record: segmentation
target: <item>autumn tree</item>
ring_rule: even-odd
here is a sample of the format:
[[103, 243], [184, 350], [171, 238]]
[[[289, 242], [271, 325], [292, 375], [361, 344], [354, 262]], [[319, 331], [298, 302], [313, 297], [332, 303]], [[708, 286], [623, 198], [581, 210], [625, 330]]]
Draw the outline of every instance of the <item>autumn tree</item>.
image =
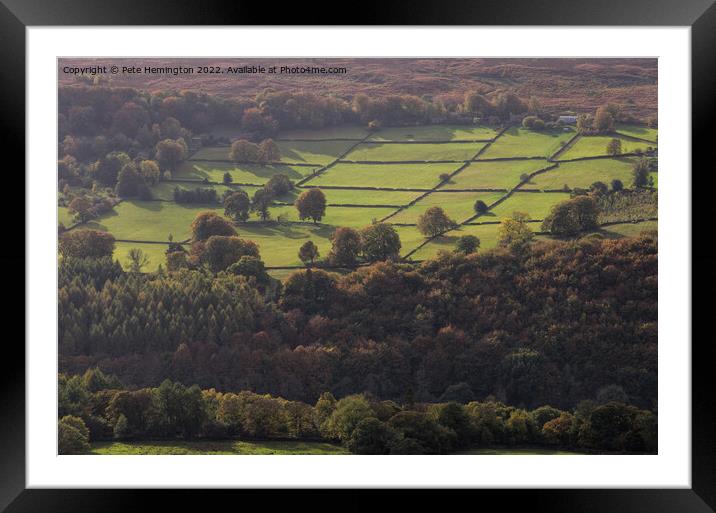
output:
[[63, 233], [59, 240], [58, 248], [61, 255], [65, 257], [88, 258], [98, 259], [105, 257], [111, 257], [114, 251], [115, 238], [109, 233], [96, 230], [72, 230]]
[[244, 139], [240, 139], [233, 142], [230, 148], [229, 154], [229, 158], [233, 161], [238, 163], [242, 162], [257, 163], [260, 159], [260, 155], [259, 146]]
[[614, 124], [615, 120], [613, 116], [610, 112], [606, 107], [599, 107], [596, 111], [594, 118], [593, 124], [593, 128], [597, 131], [602, 133], [612, 131], [614, 128]]
[[424, 235], [428, 237], [435, 236], [448, 230], [455, 227], [457, 224], [454, 220], [450, 219], [441, 207], [435, 206], [429, 208], [422, 214], [418, 217], [417, 224], [418, 230]]
[[68, 415], [61, 418], [58, 422], [58, 450], [59, 454], [84, 454], [89, 453], [90, 449], [89, 442], [89, 430], [81, 418], [74, 416]]
[[274, 174], [264, 186], [264, 188], [270, 192], [274, 197], [280, 197], [286, 194], [292, 190], [294, 186], [290, 179], [286, 175], [282, 173]]
[[465, 254], [470, 254], [474, 253], [479, 249], [480, 245], [480, 239], [473, 235], [464, 235], [459, 237], [456, 243], [456, 251]]
[[244, 256], [251, 256], [259, 259], [259, 251], [258, 247], [253, 241], [245, 240], [235, 236], [229, 236], [213, 235], [207, 239], [200, 257], [202, 262], [206, 264], [212, 272], [218, 272], [226, 269], [234, 263], [239, 261]]
[[141, 175], [145, 182], [145, 183], [154, 185], [158, 182], [161, 176], [161, 172], [159, 166], [157, 162], [153, 160], [142, 160], [140, 164], [139, 170]]
[[277, 162], [281, 160], [281, 154], [280, 149], [277, 143], [272, 139], [269, 138], [262, 141], [259, 145], [259, 157], [260, 161], [264, 163]]
[[612, 138], [607, 144], [606, 149], [607, 154], [613, 156], [619, 156], [622, 152], [622, 143], [621, 139], [616, 138]]
[[76, 215], [80, 222], [84, 222], [92, 217], [90, 211], [92, 204], [89, 200], [83, 197], [79, 196], [73, 199], [68, 206], [68, 210], [72, 213]]
[[141, 249], [137, 248], [130, 248], [127, 254], [129, 265], [129, 271], [133, 273], [141, 273], [142, 268], [149, 264], [149, 257]]
[[224, 215], [236, 222], [246, 222], [248, 219], [251, 206], [251, 202], [246, 192], [242, 190], [238, 190], [227, 195], [223, 200], [224, 208]]
[[595, 230], [598, 226], [598, 207], [596, 202], [592, 197], [586, 196], [577, 196], [573, 198], [553, 206], [550, 213], [544, 220], [542, 224], [542, 230], [560, 236], [573, 235], [582, 231]]
[[326, 199], [324, 194], [319, 188], [313, 188], [303, 192], [294, 203], [298, 211], [299, 217], [301, 220], [310, 219], [315, 223], [321, 220], [325, 214], [326, 208]]
[[174, 139], [165, 139], [156, 144], [156, 160], [163, 166], [172, 171], [174, 171], [180, 162], [186, 159], [188, 151], [183, 139], [172, 140]]
[[317, 246], [310, 240], [309, 240], [300, 247], [298, 255], [300, 259], [305, 265], [309, 267], [313, 265], [314, 261], [319, 257], [319, 251]]
[[332, 246], [328, 258], [331, 264], [339, 266], [353, 266], [357, 263], [357, 259], [361, 251], [361, 236], [357, 230], [347, 227], [338, 227], [331, 237]]
[[528, 214], [521, 212], [513, 212], [512, 216], [508, 217], [501, 222], [498, 232], [498, 244], [503, 247], [517, 248], [522, 247], [533, 240], [534, 236], [534, 232], [529, 228], [528, 222], [530, 219]]
[[633, 183], [634, 187], [646, 187], [649, 183], [649, 175], [650, 169], [648, 159], [642, 158], [634, 163], [632, 170], [632, 175]]
[[197, 214], [191, 225], [192, 235], [193, 240], [198, 241], [202, 241], [207, 239], [212, 236], [235, 236], [236, 232], [233, 226], [226, 219], [211, 211], [204, 211]]
[[273, 196], [270, 191], [265, 188], [256, 190], [252, 199], [251, 207], [251, 211], [256, 213], [262, 221], [267, 221], [270, 217], [270, 213], [269, 208], [273, 202]]
[[401, 247], [401, 242], [398, 234], [394, 227], [385, 223], [375, 223], [360, 230], [361, 244], [362, 253], [367, 260], [372, 262], [399, 258], [399, 254]]
[[138, 196], [146, 186], [145, 182], [141, 175], [137, 172], [136, 168], [133, 164], [129, 163], [122, 168], [118, 176], [118, 179], [115, 191], [118, 196], [124, 198]]

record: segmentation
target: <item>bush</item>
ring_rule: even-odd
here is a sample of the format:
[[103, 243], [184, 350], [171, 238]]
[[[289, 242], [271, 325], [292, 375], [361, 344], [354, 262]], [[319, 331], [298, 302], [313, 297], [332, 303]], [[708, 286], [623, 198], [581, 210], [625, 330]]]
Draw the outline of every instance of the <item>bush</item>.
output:
[[64, 416], [58, 422], [58, 450], [59, 454], [85, 454], [90, 451], [89, 440], [89, 431], [84, 422], [81, 418], [74, 416]]

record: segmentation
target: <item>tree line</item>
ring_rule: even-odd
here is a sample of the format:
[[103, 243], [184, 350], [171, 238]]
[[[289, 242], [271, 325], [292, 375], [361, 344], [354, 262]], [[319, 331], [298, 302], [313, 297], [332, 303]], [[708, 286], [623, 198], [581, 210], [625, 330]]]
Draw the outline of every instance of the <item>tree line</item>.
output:
[[110, 440], [173, 439], [221, 439], [232, 438], [320, 440], [341, 443], [355, 454], [445, 454], [470, 448], [500, 445], [539, 445], [602, 452], [655, 453], [657, 449], [657, 420], [655, 414], [624, 403], [620, 390], [603, 390], [595, 400], [582, 401], [573, 410], [567, 411], [549, 406], [541, 406], [531, 410], [509, 406], [490, 397], [483, 401], [464, 401], [459, 388], [454, 389], [455, 400], [437, 403], [397, 402], [378, 398], [371, 394], [352, 394], [338, 399], [330, 392], [322, 393], [313, 405], [249, 391], [221, 392], [165, 380], [156, 388], [124, 389], [116, 378], [93, 368], [80, 375], [59, 374], [58, 429], [60, 454], [82, 454], [90, 451], [90, 441]]

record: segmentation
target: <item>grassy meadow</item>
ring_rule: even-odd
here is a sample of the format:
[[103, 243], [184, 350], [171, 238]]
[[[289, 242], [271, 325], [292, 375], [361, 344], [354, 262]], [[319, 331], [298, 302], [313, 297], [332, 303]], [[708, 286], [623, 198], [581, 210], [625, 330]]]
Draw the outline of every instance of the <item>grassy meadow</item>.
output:
[[350, 454], [347, 450], [339, 445], [323, 442], [285, 441], [253, 441], [219, 440], [217, 441], [162, 441], [140, 442], [97, 442], [92, 444], [91, 453], [97, 455], [309, 455], [339, 455]]
[[561, 129], [534, 131], [516, 127], [511, 127], [502, 134], [479, 158], [484, 159], [521, 157], [541, 157], [546, 158], [556, 153], [575, 133], [571, 131], [565, 132]]
[[385, 144], [375, 143], [367, 144], [363, 143], [359, 145], [348, 154], [343, 160], [358, 162], [365, 161], [383, 162], [398, 161], [442, 161], [446, 160], [457, 161], [463, 161], [472, 159], [485, 143], [455, 143], [433, 144], [429, 143], [413, 144]]
[[[567, 151], [558, 156], [558, 160], [566, 160], [587, 157], [604, 156], [608, 155], [607, 150], [607, 144], [616, 137], [611, 136], [581, 136]], [[622, 148], [622, 153], [632, 153], [640, 150], [645, 152], [648, 147], [656, 147], [655, 143], [636, 141], [620, 137], [615, 138], [621, 140]]]
[[[116, 205], [113, 211], [80, 226], [111, 232], [118, 240], [114, 255], [126, 268], [130, 248], [141, 248], [150, 260], [144, 271], [153, 271], [164, 262], [169, 234], [175, 242], [190, 239], [190, 224], [200, 211], [211, 210], [223, 216], [223, 205], [179, 204], [173, 201], [174, 189], [213, 188], [219, 198], [228, 190], [244, 190], [251, 196], [276, 173], [283, 173], [296, 183], [324, 166], [329, 166], [322, 173], [274, 201], [268, 223], [260, 222], [253, 212], [249, 222], [235, 226], [239, 236], [256, 242], [266, 266], [271, 268], [302, 265], [297, 253], [303, 243], [312, 239], [323, 258], [330, 252], [330, 237], [337, 226], [361, 228], [376, 220], [405, 225], [395, 227], [401, 239], [401, 255], [405, 256], [427, 240], [415, 226], [420, 215], [433, 206], [442, 207], [449, 217], [460, 223], [472, 217], [474, 202], [479, 199], [491, 206], [519, 185], [518, 190], [472, 222], [479, 223], [498, 222], [516, 211], [526, 212], [534, 221], [545, 219], [554, 205], [569, 198], [565, 192], [526, 192], [574, 188], [586, 188], [596, 181], [608, 183], [617, 178], [629, 188], [634, 158], [620, 157], [558, 163], [557, 167], [536, 175], [527, 183], [520, 185], [522, 176], [552, 165], [546, 158], [556, 152], [574, 133], [557, 130], [533, 131], [512, 127], [499, 136], [482, 155], [441, 186], [440, 175], [453, 173], [463, 165], [459, 162], [401, 164], [400, 160], [469, 160], [485, 143], [468, 142], [436, 144], [421, 141], [463, 141], [493, 138], [497, 132], [485, 126], [435, 126], [386, 128], [369, 135], [373, 144], [357, 143], [369, 134], [362, 128], [346, 126], [312, 130], [288, 131], [277, 135], [284, 162], [308, 162], [316, 166], [257, 165], [212, 161], [187, 160], [174, 173], [174, 180], [162, 181], [151, 187], [153, 201], [126, 200]], [[497, 246], [499, 224], [472, 224], [461, 226], [427, 243], [411, 256], [421, 260], [434, 256], [441, 250], [452, 250], [459, 235], [470, 234], [480, 237], [482, 250]], [[300, 221], [293, 203], [299, 194], [312, 187], [322, 188], [327, 202], [326, 215], [316, 226], [309, 220]], [[609, 136], [581, 137], [560, 159], [604, 153]], [[600, 233], [608, 238], [635, 235], [645, 228], [656, 228], [655, 223], [607, 225]], [[227, 159], [228, 147], [203, 147], [192, 158]], [[619, 125], [618, 130], [626, 135], [645, 138], [656, 137], [656, 129]], [[58, 207], [58, 221], [70, 227], [74, 222], [66, 207]], [[337, 160], [346, 150], [357, 145], [343, 160], [386, 160], [386, 163], [354, 163]], [[646, 147], [648, 143], [624, 139], [625, 151]], [[287, 277], [293, 270], [271, 269], [272, 276]], [[221, 183], [227, 171], [234, 182], [228, 186]], [[497, 192], [465, 192], [460, 189], [493, 189]], [[505, 158], [512, 160], [486, 160], [482, 159]], [[379, 141], [398, 141], [384, 145]], [[399, 141], [418, 141], [403, 145]], [[345, 141], [324, 139], [353, 139]]]

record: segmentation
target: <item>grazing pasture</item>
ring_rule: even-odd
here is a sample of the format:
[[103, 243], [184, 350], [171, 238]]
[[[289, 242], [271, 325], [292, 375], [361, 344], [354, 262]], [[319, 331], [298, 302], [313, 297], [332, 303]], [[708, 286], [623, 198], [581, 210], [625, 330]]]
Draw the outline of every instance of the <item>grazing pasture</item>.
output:
[[191, 235], [190, 224], [199, 212], [207, 210], [215, 211], [218, 215], [223, 215], [223, 207], [215, 205], [178, 204], [173, 202], [151, 201], [132, 201], [122, 202], [115, 206], [113, 212], [108, 213], [93, 221], [86, 223], [83, 227], [111, 232], [117, 239], [143, 241], [152, 241], [167, 242], [170, 233], [175, 241], [182, 241], [188, 239]]
[[473, 206], [478, 199], [483, 201], [488, 205], [492, 204], [504, 195], [503, 193], [483, 192], [433, 192], [417, 201], [416, 203], [392, 216], [388, 221], [392, 223], [417, 223], [418, 218], [429, 208], [435, 206], [441, 207], [449, 217], [459, 223], [474, 215]]
[[441, 251], [454, 251], [458, 238], [464, 235], [472, 235], [480, 238], [480, 246], [479, 251], [491, 249], [497, 246], [498, 238], [499, 224], [484, 224], [480, 225], [463, 225], [458, 228], [438, 237], [434, 238], [410, 256], [415, 260], [425, 260], [435, 257]]
[[374, 143], [368, 144], [362, 143], [350, 152], [343, 160], [359, 162], [369, 161], [374, 162], [407, 161], [463, 161], [472, 159], [486, 143], [456, 143], [434, 144], [430, 143], [410, 144], [386, 144]]
[[496, 141], [489, 146], [479, 159], [509, 158], [520, 157], [541, 157], [546, 158], [556, 153], [575, 133], [571, 131], [565, 132], [561, 129], [548, 129], [536, 131], [515, 127], [510, 127]]
[[[387, 216], [396, 210], [394, 207], [340, 207], [332, 206], [326, 208], [326, 215], [321, 219], [320, 223], [336, 226], [344, 226], [356, 228], [362, 227], [371, 223], [374, 219], [379, 220]], [[284, 205], [270, 207], [271, 218], [275, 220], [280, 220], [284, 222], [296, 222], [300, 221], [297, 210], [294, 206]], [[312, 221], [307, 219], [303, 222], [311, 223]]]
[[481, 215], [477, 220], [481, 222], [496, 220], [500, 220], [511, 216], [515, 211], [524, 212], [528, 214], [532, 220], [542, 220], [549, 214], [552, 207], [558, 203], [569, 199], [569, 193], [553, 192], [548, 193], [540, 192], [520, 192], [518, 191], [485, 214]]
[[62, 224], [67, 228], [74, 224], [74, 216], [69, 211], [67, 207], [63, 207], [59, 206], [58, 209], [58, 223]]
[[640, 125], [633, 125], [617, 124], [616, 128], [616, 132], [621, 134], [646, 140], [656, 143], [658, 139], [658, 129]]
[[[148, 260], [146, 266], [142, 268], [142, 271], [152, 271], [157, 269], [161, 265], [166, 268], [166, 251], [170, 245], [166, 244], [156, 244], [128, 242], [115, 242], [115, 250], [113, 256], [113, 260], [118, 260], [125, 270], [129, 270], [129, 262], [128, 253], [131, 248], [139, 249], [147, 256]], [[184, 247], [188, 250], [188, 246]]]
[[607, 146], [610, 141], [615, 138], [621, 140], [622, 149], [622, 153], [632, 153], [638, 151], [646, 151], [647, 147], [656, 147], [656, 143], [637, 141], [621, 137], [607, 136], [580, 136], [576, 142], [565, 152], [559, 155], [558, 160], [566, 160], [578, 158], [589, 157], [604, 156], [608, 155]]
[[451, 173], [461, 165], [452, 163], [422, 164], [360, 164], [338, 163], [316, 177], [306, 182], [306, 186], [319, 186], [323, 185], [353, 187], [413, 188], [429, 190], [440, 183], [440, 175], [444, 173]]
[[363, 139], [368, 135], [368, 131], [362, 127], [354, 125], [339, 125], [326, 127], [319, 129], [296, 129], [283, 131], [275, 138], [279, 140], [303, 139], [308, 140], [337, 139], [349, 139], [357, 141]]
[[[481, 239], [481, 251], [497, 246], [499, 222], [516, 211], [526, 212], [534, 222], [544, 219], [554, 205], [569, 198], [567, 192], [540, 192], [546, 190], [586, 188], [598, 180], [608, 185], [617, 178], [630, 188], [633, 157], [605, 158], [566, 162], [562, 159], [605, 153], [609, 136], [580, 137], [561, 157], [555, 168], [533, 176], [527, 184], [520, 178], [556, 164], [548, 160], [575, 132], [556, 130], [532, 131], [513, 126], [491, 142], [429, 142], [488, 140], [498, 135], [495, 129], [479, 126], [436, 126], [385, 128], [371, 134], [359, 127], [346, 126], [284, 132], [276, 136], [284, 162], [309, 163], [314, 166], [277, 164], [259, 165], [189, 159], [177, 168], [171, 180], [163, 180], [151, 187], [153, 201], [123, 200], [111, 211], [79, 227], [108, 231], [118, 239], [114, 255], [126, 269], [129, 264], [127, 253], [132, 248], [142, 249], [149, 260], [143, 271], [152, 271], [164, 263], [169, 235], [177, 242], [191, 238], [190, 224], [199, 212], [209, 210], [224, 215], [220, 199], [227, 190], [245, 190], [250, 197], [275, 174], [284, 173], [298, 187], [274, 199], [268, 222], [261, 222], [253, 211], [248, 222], [235, 225], [239, 237], [257, 242], [262, 258], [273, 276], [284, 278], [295, 271], [284, 267], [302, 266], [297, 250], [310, 239], [318, 246], [321, 257], [327, 257], [331, 247], [330, 238], [337, 226], [360, 228], [384, 219], [395, 227], [401, 239], [401, 256], [405, 256], [423, 244], [409, 258], [420, 260], [434, 256], [441, 250], [453, 250], [458, 237], [469, 233]], [[432, 206], [439, 206], [458, 223], [471, 221], [429, 241], [416, 227], [419, 216]], [[299, 194], [313, 187], [320, 188], [326, 197], [326, 212], [319, 224], [299, 220], [294, 203]], [[175, 187], [184, 190], [210, 188], [217, 192], [216, 204], [177, 204], [173, 196]], [[607, 225], [599, 233], [609, 238], [640, 233], [643, 228], [657, 227], [655, 223]], [[193, 159], [228, 159], [228, 146], [216, 146], [199, 149]], [[656, 130], [620, 125], [618, 131], [636, 137], [656, 137]], [[474, 219], [474, 205], [477, 199], [495, 207]], [[66, 207], [58, 207], [58, 219], [68, 227], [74, 223]], [[651, 144], [626, 138], [622, 138], [626, 152]], [[487, 150], [476, 160], [463, 164], [489, 143]], [[452, 162], [401, 163], [401, 161], [456, 160]], [[227, 171], [234, 181], [228, 186], [222, 183]], [[448, 182], [443, 182], [441, 176], [456, 173]], [[214, 135], [227, 137], [228, 128]], [[538, 222], [529, 225], [538, 232]], [[360, 142], [367, 136], [372, 143]], [[385, 162], [347, 162], [364, 160]]]
[[456, 189], [479, 189], [483, 188], [496, 189], [512, 189], [520, 183], [522, 174], [528, 174], [551, 165], [548, 160], [522, 160], [474, 162], [454, 176], [449, 183], [440, 188], [445, 190]]
[[523, 185], [524, 189], [554, 190], [563, 188], [566, 184], [570, 189], [579, 188], [589, 188], [595, 181], [600, 181], [610, 186], [612, 180], [616, 179], [621, 180], [625, 187], [630, 187], [632, 180], [632, 170], [635, 160], [631, 158], [620, 157], [611, 159], [596, 159], [561, 163], [555, 168], [535, 176], [527, 183]]
[[368, 139], [370, 141], [453, 141], [464, 140], [469, 141], [493, 139], [497, 135], [497, 131], [492, 128], [484, 126], [456, 125], [430, 125], [428, 126], [400, 127], [383, 128], [371, 135]]
[[201, 180], [207, 180], [211, 182], [222, 183], [225, 172], [229, 172], [234, 183], [243, 183], [261, 185], [265, 184], [274, 174], [284, 174], [290, 179], [296, 181], [308, 176], [319, 167], [276, 165], [238, 164], [226, 162], [210, 162], [184, 161], [173, 174], [174, 179]]

